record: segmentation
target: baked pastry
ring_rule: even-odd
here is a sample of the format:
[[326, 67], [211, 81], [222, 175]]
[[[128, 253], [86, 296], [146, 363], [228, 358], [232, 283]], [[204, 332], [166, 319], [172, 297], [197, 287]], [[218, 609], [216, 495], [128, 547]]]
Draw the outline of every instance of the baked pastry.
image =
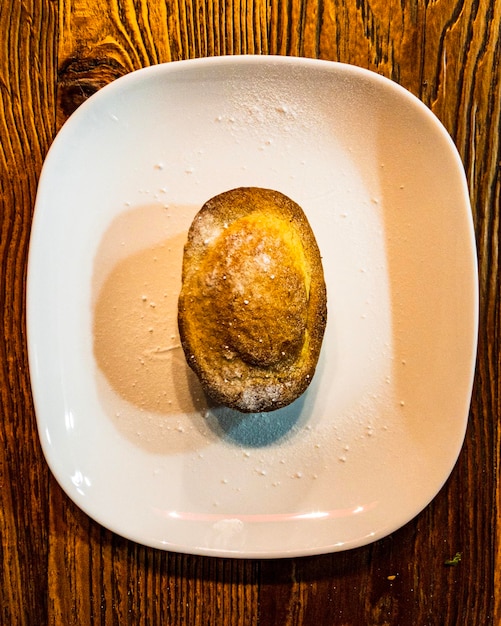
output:
[[301, 207], [282, 193], [268, 189], [248, 187], [234, 189], [220, 194], [207, 201], [195, 217], [189, 230], [183, 258], [182, 285], [178, 306], [178, 322], [181, 342], [188, 364], [197, 375], [206, 394], [215, 402], [245, 413], [270, 411], [288, 405], [302, 394], [311, 382], [319, 356], [327, 319], [326, 290], [320, 253], [314, 234]]

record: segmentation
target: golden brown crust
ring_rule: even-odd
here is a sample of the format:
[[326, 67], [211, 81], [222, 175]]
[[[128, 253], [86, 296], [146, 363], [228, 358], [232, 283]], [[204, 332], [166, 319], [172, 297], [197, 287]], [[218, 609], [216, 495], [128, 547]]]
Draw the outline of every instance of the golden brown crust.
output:
[[184, 251], [181, 294], [179, 298], [178, 321], [182, 346], [188, 363], [198, 376], [205, 392], [217, 403], [245, 412], [271, 411], [288, 405], [305, 391], [312, 379], [318, 360], [326, 323], [326, 291], [320, 253], [312, 230], [301, 208], [287, 196], [272, 190], [250, 187], [230, 190], [214, 197], [204, 204], [191, 225]]

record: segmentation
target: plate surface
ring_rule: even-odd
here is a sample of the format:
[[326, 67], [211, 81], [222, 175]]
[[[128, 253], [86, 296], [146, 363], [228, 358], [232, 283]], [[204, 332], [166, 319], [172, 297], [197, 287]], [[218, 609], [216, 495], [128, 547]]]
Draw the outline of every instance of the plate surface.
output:
[[[40, 438], [49, 466], [68, 496], [92, 518], [123, 536], [156, 548], [190, 553], [242, 557], [272, 557], [304, 555], [354, 548], [381, 538], [409, 521], [429, 503], [449, 476], [461, 448], [467, 422], [475, 360], [478, 310], [476, 254], [469, 198], [461, 161], [448, 134], [429, 110], [407, 91], [374, 73], [344, 64], [294, 58], [245, 56], [184, 61], [142, 69], [113, 82], [84, 103], [62, 128], [49, 152], [40, 179], [30, 249], [28, 284], [28, 330], [30, 365]], [[183, 243], [193, 216], [209, 197], [238, 186], [263, 186], [282, 191], [304, 207], [322, 252], [328, 292], [328, 323], [318, 369], [309, 390], [291, 406], [278, 412], [246, 416], [208, 407], [180, 349], [176, 320]]]

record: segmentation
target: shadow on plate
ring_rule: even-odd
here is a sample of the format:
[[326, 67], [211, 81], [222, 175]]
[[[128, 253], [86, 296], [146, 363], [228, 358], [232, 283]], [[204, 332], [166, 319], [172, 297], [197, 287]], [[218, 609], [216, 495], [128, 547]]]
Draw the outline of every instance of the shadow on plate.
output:
[[243, 413], [221, 406], [211, 407], [207, 413], [206, 421], [210, 429], [218, 436], [226, 442], [249, 448], [257, 448], [270, 446], [290, 436], [294, 431], [304, 420], [304, 409], [306, 394], [303, 394], [300, 398], [288, 406], [275, 411], [255, 413]]

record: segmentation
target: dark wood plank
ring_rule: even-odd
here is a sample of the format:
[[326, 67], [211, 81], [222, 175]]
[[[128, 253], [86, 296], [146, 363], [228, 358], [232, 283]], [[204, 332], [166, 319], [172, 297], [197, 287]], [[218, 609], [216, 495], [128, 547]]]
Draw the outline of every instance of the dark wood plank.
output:
[[57, 16], [55, 3], [43, 0], [39, 2], [0, 3], [0, 315], [2, 332], [0, 343], [0, 531], [1, 538], [0, 619], [1, 624], [41, 624], [45, 622], [48, 584], [47, 573], [48, 544], [47, 503], [48, 471], [41, 454], [32, 405], [26, 350], [24, 291], [31, 219], [38, 175], [46, 152], [53, 138], [55, 125], [55, 44]]

